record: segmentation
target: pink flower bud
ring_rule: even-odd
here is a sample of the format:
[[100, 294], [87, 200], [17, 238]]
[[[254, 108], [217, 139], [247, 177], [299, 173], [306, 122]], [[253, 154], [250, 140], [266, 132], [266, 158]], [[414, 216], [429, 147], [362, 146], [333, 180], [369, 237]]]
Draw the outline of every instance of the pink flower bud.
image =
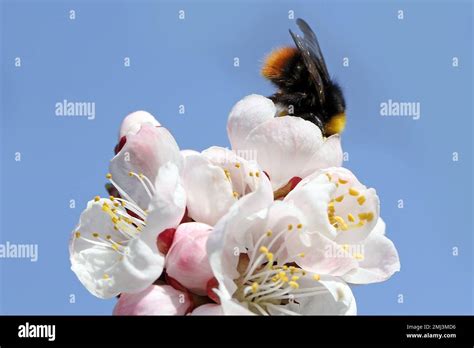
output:
[[166, 270], [168, 275], [193, 292], [199, 295], [206, 295], [207, 289], [207, 283], [213, 276], [208, 259], [206, 248], [208, 237], [212, 231], [212, 227], [203, 223], [192, 222], [179, 225], [175, 233], [173, 243], [166, 257]]
[[114, 309], [113, 314], [116, 315], [184, 315], [191, 309], [192, 303], [188, 295], [184, 292], [175, 289], [168, 285], [152, 285], [138, 293], [128, 294], [130, 293], [122, 293]]
[[149, 113], [145, 111], [136, 111], [126, 116], [122, 122], [119, 135], [119, 139], [120, 139], [130, 133], [136, 134], [140, 128], [141, 124], [148, 123], [154, 126], [160, 126], [160, 123]]

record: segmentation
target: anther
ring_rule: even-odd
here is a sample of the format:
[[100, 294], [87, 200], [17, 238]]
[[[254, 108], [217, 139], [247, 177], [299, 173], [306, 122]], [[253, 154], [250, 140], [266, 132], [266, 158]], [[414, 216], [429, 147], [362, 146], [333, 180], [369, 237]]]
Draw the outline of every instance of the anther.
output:
[[294, 281], [291, 281], [287, 284], [294, 289], [298, 289], [299, 288], [299, 284], [298, 283]]
[[358, 196], [359, 194], [359, 193], [356, 189], [352, 188], [349, 188], [349, 194], [353, 196]]
[[344, 200], [344, 195], [342, 195], [340, 196], [336, 198], [335, 197], [335, 201], [340, 202], [342, 202], [343, 198]]
[[254, 282], [251, 287], [253, 293], [256, 293], [258, 291], [259, 285], [257, 282]]

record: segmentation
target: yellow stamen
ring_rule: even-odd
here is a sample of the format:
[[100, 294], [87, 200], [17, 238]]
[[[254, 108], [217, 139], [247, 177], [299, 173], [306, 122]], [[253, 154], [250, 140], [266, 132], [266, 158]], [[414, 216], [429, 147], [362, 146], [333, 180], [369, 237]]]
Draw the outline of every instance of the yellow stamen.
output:
[[298, 283], [294, 281], [290, 281], [288, 284], [294, 289], [298, 289], [299, 288], [299, 284]]
[[256, 293], [258, 291], [259, 285], [257, 282], [254, 282], [251, 287], [253, 293]]
[[334, 216], [334, 220], [340, 225], [344, 225], [345, 223], [344, 219], [342, 217], [338, 216]]
[[95, 196], [94, 199], [95, 202], [98, 202], [100, 200], [100, 196]]
[[349, 213], [348, 216], [348, 220], [351, 222], [355, 222], [355, 219], [353, 215]]
[[365, 196], [361, 195], [363, 196], [358, 197], [357, 202], [358, 200], [359, 205], [363, 205], [366, 200]]
[[339, 178], [338, 181], [340, 184], [347, 184], [348, 182], [349, 181], [345, 180]]
[[340, 202], [342, 202], [343, 198], [344, 200], [344, 195], [342, 195], [340, 196], [336, 198], [335, 197], [335, 201]]
[[260, 252], [265, 254], [268, 253], [268, 248], [264, 246], [261, 246], [259, 250]]
[[358, 260], [363, 260], [364, 258], [364, 257], [361, 253], [358, 253], [354, 254], [354, 257]]
[[314, 280], [319, 281], [321, 278], [322, 277], [318, 274], [314, 274], [313, 277]]
[[75, 236], [76, 238], [80, 238], [81, 235], [79, 231], [77, 231], [76, 233], [75, 231]]
[[359, 193], [356, 189], [352, 188], [349, 188], [349, 194], [353, 196], [358, 196], [359, 194]]
[[373, 220], [374, 216], [374, 213], [372, 212], [368, 212], [367, 215], [367, 221], [369, 221], [369, 222]]
[[111, 173], [107, 173], [106, 176], [107, 179], [111, 179], [112, 178], [112, 174]]

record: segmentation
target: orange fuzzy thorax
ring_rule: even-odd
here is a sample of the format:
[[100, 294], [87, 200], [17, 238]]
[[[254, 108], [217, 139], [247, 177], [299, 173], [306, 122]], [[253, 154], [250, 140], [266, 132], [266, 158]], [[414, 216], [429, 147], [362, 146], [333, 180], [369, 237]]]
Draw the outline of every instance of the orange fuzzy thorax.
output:
[[291, 47], [284, 47], [273, 50], [266, 58], [264, 64], [261, 71], [262, 75], [268, 79], [272, 79], [281, 77], [284, 68], [289, 59], [291, 59], [298, 52], [297, 48]]

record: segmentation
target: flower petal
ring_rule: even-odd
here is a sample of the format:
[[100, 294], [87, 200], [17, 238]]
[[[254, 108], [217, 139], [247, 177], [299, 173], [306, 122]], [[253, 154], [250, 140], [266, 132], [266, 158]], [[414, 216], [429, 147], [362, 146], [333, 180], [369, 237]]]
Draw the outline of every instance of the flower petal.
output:
[[193, 310], [190, 314], [191, 315], [207, 316], [216, 315], [224, 315], [223, 310], [221, 305], [209, 303], [210, 304], [205, 304], [198, 307]]
[[385, 225], [381, 218], [371, 234], [364, 242], [363, 247], [363, 260], [359, 261], [359, 268], [350, 272], [343, 277], [344, 280], [350, 283], [359, 284], [366, 284], [380, 282], [387, 280], [396, 272], [400, 271], [400, 263], [398, 253], [392, 241], [387, 238], [382, 231], [385, 231]]
[[325, 139], [320, 148], [312, 157], [308, 162], [306, 168], [302, 171], [311, 173], [319, 169], [333, 167], [340, 167], [343, 162], [343, 153], [341, 145], [341, 138], [339, 134], [335, 134]]
[[137, 133], [143, 124], [149, 124], [156, 127], [160, 127], [160, 123], [156, 120], [154, 116], [149, 113], [145, 111], [136, 111], [126, 116], [122, 122], [119, 133], [119, 139], [130, 134], [137, 134]]
[[140, 292], [132, 294], [126, 293], [122, 293], [114, 309], [113, 314], [116, 315], [185, 315], [191, 306], [192, 304], [187, 294], [175, 289], [168, 285], [152, 285]]
[[260, 95], [254, 94], [247, 96], [234, 105], [229, 115], [227, 126], [228, 135], [233, 149], [237, 150], [241, 149], [245, 139], [250, 132], [258, 125], [274, 117], [276, 113], [276, 108], [273, 102], [269, 99]]
[[255, 315], [254, 313], [249, 310], [243, 305], [237, 301], [233, 299], [222, 299], [221, 297], [221, 307], [224, 315], [232, 315], [247, 316], [251, 316]]
[[196, 221], [208, 224], [213, 225], [227, 212], [230, 207], [236, 200], [233, 194], [232, 186], [230, 181], [221, 167], [214, 165], [202, 155], [190, 155], [185, 158], [185, 167], [183, 173], [183, 181], [187, 196], [187, 201], [188, 215]]
[[173, 162], [168, 162], [160, 167], [159, 171], [154, 183], [155, 193], [151, 199], [148, 208], [148, 214], [146, 218], [146, 226], [142, 233], [142, 240], [146, 236], [150, 235], [151, 244], [156, 245], [156, 236], [167, 229], [177, 227], [184, 215], [186, 207], [186, 193], [180, 175], [178, 167]]
[[134, 176], [128, 174], [132, 172], [145, 175], [152, 182], [154, 182], [160, 167], [167, 162], [173, 162], [178, 168], [182, 168], [182, 158], [175, 140], [171, 134], [165, 128], [152, 126], [149, 124], [143, 124], [137, 133], [128, 135], [124, 146], [110, 162], [109, 170], [112, 175], [114, 182], [125, 191], [128, 196], [143, 209], [147, 207], [150, 199], [141, 181]]
[[357, 261], [350, 254], [345, 251], [343, 247], [318, 232], [303, 232], [288, 236], [286, 243], [289, 255], [297, 255], [303, 253], [304, 257], [293, 259], [299, 266], [305, 270], [316, 273], [337, 276], [341, 276], [358, 267]]
[[257, 163], [250, 158], [248, 160], [236, 155], [233, 151], [222, 147], [213, 146], [203, 151], [202, 155], [208, 159], [213, 164], [220, 167], [228, 173], [232, 186], [233, 191], [237, 193], [239, 198], [240, 197], [255, 190], [259, 182], [258, 177], [265, 174], [260, 173]]
[[327, 176], [323, 174], [314, 176], [310, 176], [304, 179], [285, 197], [284, 201], [296, 206], [306, 217], [308, 225], [307, 228], [308, 231], [317, 231], [329, 238], [333, 239], [337, 234], [335, 229], [330, 223], [328, 217], [328, 204], [336, 190], [336, 186], [330, 182]]
[[271, 119], [261, 124], [252, 130], [247, 137], [243, 145], [243, 148], [256, 154], [258, 163], [265, 172], [270, 176], [273, 188], [277, 189], [284, 185], [293, 177], [304, 177], [312, 173], [312, 168], [308, 167], [309, 162], [321, 147], [323, 143], [322, 135], [320, 130], [317, 126], [310, 122], [297, 117], [286, 116]]
[[297, 299], [288, 305], [288, 309], [303, 315], [356, 315], [356, 301], [349, 286], [339, 279], [334, 277], [326, 276], [321, 276], [321, 280], [317, 282], [309, 278], [299, 280], [301, 289], [314, 287], [316, 282], [322, 288], [321, 292], [314, 296], [310, 296]]

